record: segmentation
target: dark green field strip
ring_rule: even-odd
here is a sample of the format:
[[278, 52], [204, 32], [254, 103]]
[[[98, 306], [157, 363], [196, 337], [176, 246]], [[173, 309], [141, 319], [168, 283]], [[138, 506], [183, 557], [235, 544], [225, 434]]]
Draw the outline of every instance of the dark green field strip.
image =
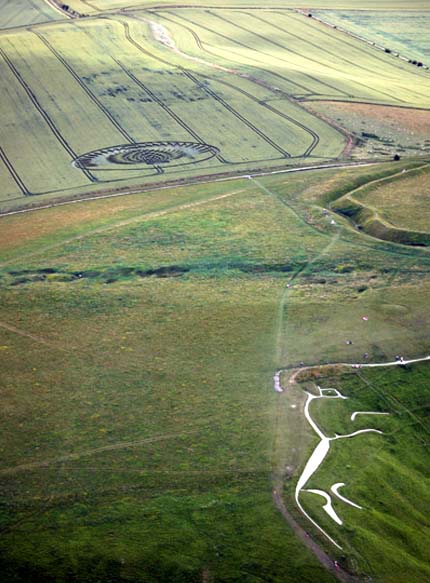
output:
[[109, 120], [112, 124], [129, 143], [136, 143], [136, 141], [119, 123], [109, 111], [86, 85], [75, 71], [45, 37], [37, 31], [33, 30], [32, 32], [41, 40], [50, 51], [64, 66], [72, 76], [74, 79], [85, 92], [91, 100]]
[[[70, 156], [73, 161], [78, 155], [71, 147], [56, 127], [50, 116], [40, 104], [37, 98], [29, 86], [20, 74], [9, 58], [8, 58], [3, 49], [0, 48], [0, 53], [7, 65], [30, 99], [35, 108], [42, 117], [60, 144]], [[90, 182], [96, 182], [97, 178], [87, 170], [83, 168], [81, 168], [82, 173], [87, 177]]]
[[29, 196], [32, 194], [26, 186], [15, 169], [13, 165], [8, 158], [5, 153], [2, 147], [0, 145], [0, 158], [3, 162], [10, 174], [13, 180], [16, 184], [24, 196]]

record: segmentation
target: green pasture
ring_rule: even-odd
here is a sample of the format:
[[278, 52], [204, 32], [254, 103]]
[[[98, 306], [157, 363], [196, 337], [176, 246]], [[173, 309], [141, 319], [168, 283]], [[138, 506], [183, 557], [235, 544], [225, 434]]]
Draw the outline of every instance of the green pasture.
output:
[[393, 5], [390, 10], [385, 12], [355, 9], [347, 12], [326, 10], [316, 11], [315, 15], [325, 21], [349, 31], [390, 50], [399, 53], [410, 60], [418, 60], [429, 66], [428, 54], [430, 47], [427, 33], [430, 23], [430, 13], [427, 6], [423, 6], [424, 11], [396, 12]]
[[[279, 402], [272, 386], [272, 374], [280, 366], [358, 360], [366, 350], [371, 360], [387, 360], [400, 351], [405, 357], [426, 354], [429, 348], [427, 307], [429, 258], [426, 250], [404, 248], [365, 237], [340, 221], [335, 225], [321, 212], [326, 200], [342, 187], [396, 171], [395, 163], [374, 168], [338, 169], [309, 174], [243, 180], [88, 202], [2, 218], [0, 285], [0, 349], [3, 355], [2, 374], [1, 562], [10, 581], [155, 581], [262, 581], [332, 581], [274, 510], [271, 497], [272, 471], [282, 463], [296, 471], [309, 454], [314, 434], [303, 422], [301, 391], [297, 389], [294, 423], [286, 424], [290, 394], [285, 393]], [[374, 534], [366, 531], [357, 545], [345, 535], [348, 567], [360, 572], [393, 575], [387, 558], [376, 568], [373, 557], [390, 549], [378, 534], [382, 528], [378, 522]], [[365, 545], [372, 535], [376, 544], [367, 557]], [[419, 559], [412, 572], [425, 573]], [[405, 534], [417, 523], [405, 522]], [[411, 399], [420, 397], [412, 387]], [[293, 445], [300, 434], [300, 447]]]
[[426, 246], [430, 245], [430, 238], [428, 232], [428, 221], [426, 221], [426, 206], [422, 204], [428, 196], [428, 165], [426, 163], [415, 169], [403, 170], [395, 175], [371, 182], [367, 185], [360, 186], [332, 202], [331, 208], [349, 219], [360, 229], [377, 238], [407, 245]]
[[429, 169], [427, 168], [418, 175], [398, 181], [394, 185], [390, 184], [382, 184], [372, 192], [358, 192], [355, 196], [356, 199], [375, 209], [390, 223], [400, 228], [425, 232], [429, 230], [430, 219], [429, 210], [426, 204], [430, 196], [430, 182]]
[[[343, 435], [362, 429], [374, 428], [383, 431], [383, 435], [371, 433], [333, 442], [328, 456], [306, 487], [328, 491], [335, 482], [346, 483], [339, 492], [363, 508], [359, 509], [349, 506], [332, 495], [334, 508], [343, 522], [342, 526], [335, 525], [321, 508], [321, 499], [314, 494], [303, 492], [302, 497], [306, 509], [312, 516], [343, 548], [339, 553], [341, 561], [361, 566], [362, 572], [378, 581], [396, 582], [425, 581], [429, 578], [427, 537], [430, 529], [427, 513], [429, 501], [428, 488], [429, 476], [427, 460], [429, 391], [428, 387], [429, 367], [427, 363], [399, 367], [388, 367], [377, 369], [363, 369], [359, 372], [319, 379], [321, 387], [337, 387], [348, 400], [321, 399], [311, 404], [311, 415], [327, 436]], [[371, 411], [388, 412], [388, 416], [361, 415], [351, 420], [353, 411]]]

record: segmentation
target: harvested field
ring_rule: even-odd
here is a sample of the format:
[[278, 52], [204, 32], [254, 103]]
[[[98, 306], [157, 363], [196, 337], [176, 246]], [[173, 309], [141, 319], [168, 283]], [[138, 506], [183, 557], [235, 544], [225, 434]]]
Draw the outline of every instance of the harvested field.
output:
[[306, 106], [309, 110], [323, 116], [351, 132], [355, 137], [356, 142], [353, 152], [353, 157], [360, 158], [378, 155], [385, 156], [394, 156], [397, 152], [400, 156], [417, 155], [427, 155], [430, 151], [430, 111], [364, 103], [355, 103], [326, 101], [327, 102], [308, 102]]

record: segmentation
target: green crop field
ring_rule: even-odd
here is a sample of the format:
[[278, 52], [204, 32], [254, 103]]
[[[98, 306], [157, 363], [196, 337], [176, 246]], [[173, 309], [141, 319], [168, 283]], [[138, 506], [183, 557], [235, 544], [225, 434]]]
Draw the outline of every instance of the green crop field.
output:
[[394, 52], [398, 52], [409, 59], [421, 61], [428, 65], [430, 64], [429, 57], [430, 42], [427, 34], [430, 24], [430, 11], [403, 11], [399, 13], [394, 10], [388, 12], [352, 10], [347, 12], [326, 10], [316, 11], [315, 15], [325, 21], [354, 33], [370, 41], [383, 46]]
[[0, 1], [0, 353], [2, 360], [0, 376], [0, 572], [7, 583], [400, 583], [423, 583], [429, 579], [428, 463], [430, 355], [430, 233], [429, 228], [430, 72], [401, 58], [427, 50], [425, 1], [385, 0], [365, 1], [317, 0], [309, 7], [290, 0], [234, 1], [56, 0]]
[[[291, 8], [249, 9], [155, 8], [147, 11], [137, 8], [133, 11], [103, 13], [91, 18], [73, 18], [3, 33], [0, 38], [0, 61], [3, 83], [0, 96], [7, 121], [2, 127], [0, 156], [1, 204], [4, 210], [46, 199], [162, 182], [236, 173], [335, 160], [351, 154], [350, 128], [304, 107], [306, 103], [318, 101], [362, 102], [403, 107], [429, 108], [430, 74], [337, 31], [326, 27]], [[371, 155], [381, 156], [377, 148]]]
[[45, 0], [0, 0], [0, 29], [6, 29], [41, 23], [61, 19], [61, 11], [55, 11]]
[[[157, 7], [165, 5], [172, 6], [172, 0], [70, 0], [68, 4], [77, 11], [88, 14], [112, 10], [122, 8], [133, 9], [141, 7]], [[371, 10], [423, 10], [428, 6], [426, 0], [362, 0], [360, 3], [360, 9]], [[356, 0], [313, 0], [312, 4], [312, 8], [348, 9], [352, 10], [357, 8], [357, 4]], [[294, 0], [270, 0], [270, 6], [275, 6], [301, 8], [305, 8], [310, 6], [305, 2], [297, 2]], [[234, 3], [230, 0], [217, 0], [216, 6], [251, 6], [256, 5], [260, 8], [261, 4], [251, 0], [235, 0]], [[214, 0], [181, 0], [174, 3], [175, 6], [214, 6]]]

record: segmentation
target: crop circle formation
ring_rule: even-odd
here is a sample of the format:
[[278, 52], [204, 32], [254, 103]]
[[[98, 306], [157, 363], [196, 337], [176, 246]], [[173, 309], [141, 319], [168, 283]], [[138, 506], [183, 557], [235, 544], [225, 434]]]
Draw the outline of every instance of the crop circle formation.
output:
[[76, 168], [83, 168], [95, 170], [115, 166], [147, 165], [156, 167], [169, 164], [178, 165], [201, 162], [219, 154], [219, 149], [214, 146], [202, 143], [184, 142], [173, 142], [146, 142], [114, 146], [92, 151], [81, 155], [72, 162]]

